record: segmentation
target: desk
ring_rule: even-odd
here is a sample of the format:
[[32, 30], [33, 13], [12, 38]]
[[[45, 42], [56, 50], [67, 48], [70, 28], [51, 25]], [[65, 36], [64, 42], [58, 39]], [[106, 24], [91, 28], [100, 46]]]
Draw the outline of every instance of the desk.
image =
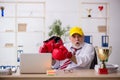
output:
[[55, 76], [48, 76], [45, 74], [20, 74], [18, 70], [18, 72], [11, 75], [0, 75], [0, 80], [120, 80], [120, 72], [108, 74], [101, 75], [96, 73], [94, 70], [88, 69], [90, 70], [73, 70], [73, 73], [67, 73], [69, 72], [65, 73], [64, 71], [57, 71]]

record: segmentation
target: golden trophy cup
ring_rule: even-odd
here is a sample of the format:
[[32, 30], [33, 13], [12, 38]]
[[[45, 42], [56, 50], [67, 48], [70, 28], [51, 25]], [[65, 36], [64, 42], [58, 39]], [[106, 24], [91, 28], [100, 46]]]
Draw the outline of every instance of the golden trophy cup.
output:
[[96, 47], [95, 50], [96, 48], [96, 52], [100, 61], [102, 62], [100, 65], [100, 67], [98, 71], [99, 74], [108, 74], [108, 68], [107, 70], [105, 62], [107, 62], [110, 55], [112, 51], [112, 46], [108, 47], [104, 47], [102, 48]]

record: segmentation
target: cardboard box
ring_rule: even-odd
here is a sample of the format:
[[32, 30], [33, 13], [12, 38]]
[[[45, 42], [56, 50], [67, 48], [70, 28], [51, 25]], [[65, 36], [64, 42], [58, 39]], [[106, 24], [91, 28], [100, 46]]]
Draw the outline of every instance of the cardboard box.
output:
[[26, 32], [26, 30], [27, 24], [25, 23], [19, 23], [18, 26], [18, 32]]
[[6, 47], [8, 48], [13, 47], [13, 43], [6, 43], [5, 46]]
[[107, 31], [107, 27], [104, 25], [99, 25], [98, 27], [98, 31], [101, 32], [106, 32]]

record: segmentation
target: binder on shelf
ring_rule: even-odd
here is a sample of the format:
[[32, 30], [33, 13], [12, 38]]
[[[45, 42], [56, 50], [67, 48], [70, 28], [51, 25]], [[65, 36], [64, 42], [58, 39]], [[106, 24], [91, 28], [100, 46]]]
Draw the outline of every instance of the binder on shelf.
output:
[[108, 35], [103, 35], [102, 38], [102, 47], [108, 47], [109, 37]]
[[20, 56], [23, 52], [23, 45], [18, 45], [17, 56], [17, 62], [20, 62]]
[[92, 44], [92, 36], [90, 35], [85, 35], [84, 37], [84, 41], [90, 44]]

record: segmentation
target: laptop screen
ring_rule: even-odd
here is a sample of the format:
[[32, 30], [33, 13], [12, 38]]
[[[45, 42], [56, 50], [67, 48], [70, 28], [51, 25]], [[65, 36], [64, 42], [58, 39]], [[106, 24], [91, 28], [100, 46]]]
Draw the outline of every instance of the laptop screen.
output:
[[42, 54], [21, 54], [20, 59], [20, 73], [46, 73], [47, 70], [51, 69], [52, 64], [51, 66], [52, 62], [52, 57], [51, 53], [44, 53]]

